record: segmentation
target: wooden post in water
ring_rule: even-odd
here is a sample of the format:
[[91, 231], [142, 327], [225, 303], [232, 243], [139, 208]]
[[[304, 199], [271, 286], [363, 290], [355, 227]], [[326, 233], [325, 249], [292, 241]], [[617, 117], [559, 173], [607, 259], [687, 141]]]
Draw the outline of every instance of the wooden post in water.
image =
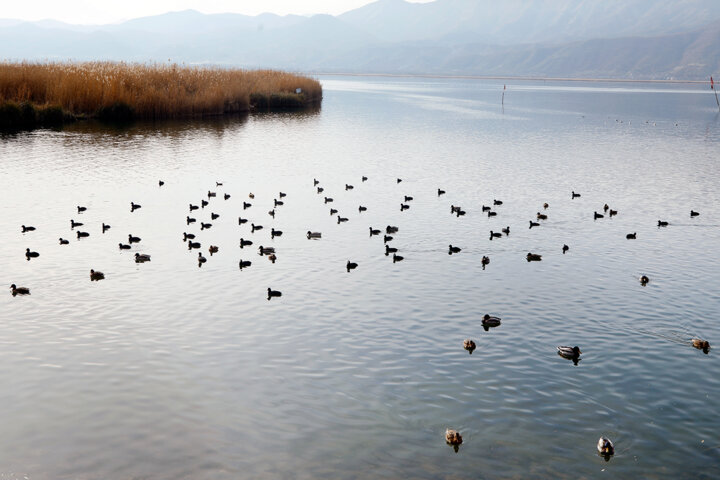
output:
[[720, 111], [720, 101], [718, 100], [718, 96], [717, 91], [718, 90], [714, 89], [714, 82], [712, 76], [710, 77], [711, 85], [711, 90], [713, 90], [715, 95], [717, 105]]
[[503, 88], [502, 99], [502, 105], [504, 108], [504, 96], [505, 94], [506, 86], [505, 84]]

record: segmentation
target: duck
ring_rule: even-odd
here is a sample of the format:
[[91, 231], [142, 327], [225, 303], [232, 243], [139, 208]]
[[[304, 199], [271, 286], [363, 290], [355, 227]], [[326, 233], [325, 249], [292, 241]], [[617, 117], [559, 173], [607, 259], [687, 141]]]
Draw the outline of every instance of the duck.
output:
[[404, 257], [396, 254], [393, 254], [393, 263], [395, 263], [404, 260]]
[[609, 206], [606, 202], [603, 207], [603, 209], [606, 213], [608, 211], [609, 207]]
[[558, 346], [557, 349], [558, 354], [564, 358], [571, 359], [577, 359], [582, 352], [578, 346], [571, 347], [567, 346]]
[[494, 199], [493, 201], [493, 205], [499, 206], [497, 205], [503, 205], [503, 201]]
[[216, 180], [216, 187], [223, 186], [223, 183], [221, 182], [217, 182]]
[[279, 230], [275, 230], [274, 228], [271, 228], [271, 238], [282, 236], [283, 232]]
[[690, 216], [693, 217], [700, 215], [700, 213], [696, 211], [692, 210], [691, 209]]
[[14, 284], [13, 283], [10, 287], [12, 296], [21, 295], [30, 295], [30, 289], [25, 287], [18, 287]]
[[617, 215], [619, 211], [611, 209], [609, 211], [609, 217], [612, 217]]
[[251, 207], [252, 205], [251, 203], [247, 202], [243, 202], [243, 210], [247, 210], [246, 209]]
[[313, 179], [313, 185], [316, 186], [320, 183], [319, 182], [317, 179]]
[[220, 215], [213, 212], [211, 212], [211, 220], [216, 220]]
[[72, 218], [71, 220], [71, 229], [77, 227], [78, 227], [85, 225], [81, 222], [75, 222]]
[[260, 230], [264, 228], [262, 225], [256, 225], [253, 223], [251, 223], [251, 232], [253, 232], [257, 230]]
[[238, 217], [238, 224], [241, 225], [248, 222], [248, 219], [245, 219], [241, 217]]
[[706, 355], [710, 349], [710, 345], [708, 341], [697, 338], [693, 338], [692, 343], [693, 347], [702, 350]]
[[212, 223], [207, 223], [201, 222], [201, 230], [203, 230], [208, 229], [212, 227]]
[[130, 247], [132, 246], [120, 243], [119, 244], [119, 249], [122, 250], [127, 250], [132, 248]]
[[141, 206], [140, 204], [136, 204], [133, 202], [131, 202], [131, 212], [132, 212], [137, 209], [141, 208]]
[[85, 212], [87, 209], [87, 207], [81, 206], [77, 206], [77, 209], [78, 213]]
[[76, 234], [78, 239], [83, 238], [89, 237], [90, 234], [87, 232], [79, 231], [78, 230]]
[[219, 247], [217, 246], [211, 245], [208, 250], [211, 256], [219, 251]]
[[411, 196], [406, 196], [408, 195], [404, 196], [404, 201], [407, 202], [412, 201], [415, 199]]
[[146, 254], [135, 253], [135, 262], [138, 263], [142, 263], [146, 262], [151, 261], [151, 256]]
[[252, 262], [250, 261], [243, 261], [242, 258], [239, 262], [239, 269], [241, 270], [244, 268], [250, 267], [252, 264]]
[[630, 233], [626, 235], [626, 239], [636, 239], [636, 232], [632, 233]]
[[244, 248], [244, 246], [249, 246], [253, 244], [253, 242], [249, 240], [244, 240], [242, 237], [240, 240], [240, 248]]
[[59, 244], [61, 245], [65, 245], [69, 244], [69, 240], [63, 239], [64, 238], [59, 238]]
[[347, 190], [351, 190], [355, 187], [354, 186], [349, 184], [345, 184], [345, 188], [346, 192]]
[[337, 211], [339, 210], [331, 208], [330, 210], [330, 214], [331, 216], [339, 212]]
[[200, 249], [201, 247], [201, 243], [199, 242], [195, 242], [189, 241], [188, 244], [188, 250], [196, 249]]
[[201, 201], [201, 207], [204, 209], [205, 206], [209, 205], [209, 202], [203, 199]]
[[384, 239], [383, 237], [384, 243], [386, 243], [393, 240], [394, 237], [393, 237], [389, 235], [384, 235]]
[[664, 221], [658, 220], [658, 227], [665, 227], [669, 225], [670, 224], [666, 221]]
[[358, 267], [358, 263], [354, 262], [352, 262], [348, 260], [346, 266], [347, 271], [350, 272], [350, 270], [352, 270]]
[[330, 197], [324, 197], [324, 203], [326, 204], [334, 201], [334, 199]]
[[260, 246], [259, 247], [259, 253], [262, 257], [262, 255], [267, 255], [275, 253], [275, 248], [273, 247], [263, 247], [262, 245]]
[[577, 193], [576, 194], [573, 190], [571, 194], [571, 199], [573, 199], [581, 197], [581, 194]]
[[109, 228], [110, 230], [111, 226], [104, 223], [102, 223], [102, 232], [105, 233]]
[[437, 194], [439, 196], [440, 196], [446, 193], [446, 191], [439, 188], [438, 187]]
[[600, 214], [595, 211], [594, 214], [594, 219], [597, 219], [604, 218], [604, 215], [602, 214]]
[[361, 180], [363, 181], [361, 182], [365, 182], [369, 179], [368, 178], [367, 176], [362, 176]]
[[270, 300], [271, 297], [281, 297], [282, 295], [281, 291], [273, 290], [270, 288], [268, 288], [267, 291], [268, 300]]
[[90, 272], [90, 280], [93, 281], [98, 281], [104, 279], [105, 277], [104, 273], [102, 272], [91, 269]]
[[458, 253], [462, 250], [461, 249], [460, 247], [455, 247], [450, 244], [449, 247], [448, 254], [451, 255], [454, 253]]
[[397, 178], [396, 181], [397, 184], [401, 183], [403, 180], [401, 178]]
[[490, 240], [492, 240], [494, 238], [499, 238], [503, 235], [501, 233], [497, 233], [491, 230], [490, 233]]
[[600, 455], [608, 457], [614, 455], [614, 446], [611, 440], [606, 437], [600, 437], [597, 444], [597, 449]]
[[642, 275], [640, 279], [640, 282], [642, 286], [648, 285], [646, 284], [649, 283], [650, 279], [646, 275]]
[[497, 216], [497, 212], [492, 211], [488, 211], [487, 213], [488, 217], [490, 217]]
[[485, 327], [491, 327], [489, 328], [497, 327], [501, 325], [501, 320], [499, 317], [488, 315], [490, 314], [485, 314], [482, 319], [482, 326]]
[[549, 208], [549, 205], [546, 201], [543, 205], [544, 210], [545, 209]]
[[158, 183], [158, 184], [161, 188], [165, 183], [163, 180], [159, 180]]
[[476, 345], [474, 341], [470, 339], [465, 339], [463, 342], [463, 348], [469, 352], [471, 354], [476, 349]]
[[489, 206], [482, 205], [482, 212], [484, 212], [491, 211], [491, 207]]
[[277, 259], [276, 253], [275, 255], [274, 253], [267, 256], [267, 257], [269, 261], [274, 264]]
[[307, 234], [307, 238], [310, 239], [319, 239], [322, 237], [322, 233], [320, 232], [316, 232], [308, 231]]
[[274, 199], [274, 205], [275, 207], [279, 206], [283, 206], [284, 204], [285, 203], [281, 200]]
[[207, 261], [206, 257], [203, 256], [201, 252], [198, 252], [198, 263], [201, 264], [205, 263]]
[[183, 234], [183, 240], [184, 242], [188, 240], [189, 239], [194, 239], [196, 238], [195, 234], [189, 233], [191, 234], [189, 234], [185, 232]]
[[323, 192], [324, 192], [324, 188], [322, 187], [317, 187], [317, 194], [319, 194]]
[[252, 199], [256, 198], [255, 197], [254, 193], [250, 192], [248, 196], [248, 198]]
[[509, 236], [510, 231], [510, 227], [508, 226], [504, 228], [502, 228], [502, 233], [506, 234], [506, 236]]
[[276, 213], [275, 209], [271, 209], [273, 210], [268, 211], [268, 215], [269, 215], [274, 218]]
[[365, 211], [367, 211], [367, 207], [361, 205], [358, 207], [358, 211], [361, 213]]
[[378, 229], [374, 229], [371, 227], [369, 227], [370, 236], [379, 235], [381, 232], [382, 231]]
[[548, 216], [539, 212], [537, 212], [536, 217], [540, 220], [547, 220]]
[[342, 217], [338, 216], [337, 219], [337, 223], [339, 224], [343, 222], [347, 222], [348, 220], [348, 218], [346, 217]]
[[456, 446], [461, 445], [463, 441], [462, 437], [460, 433], [452, 429], [447, 428], [445, 434], [446, 443], [452, 446]]
[[279, 198], [283, 198], [287, 196], [287, 194], [281, 191], [279, 193]]
[[529, 229], [530, 229], [534, 227], [540, 226], [540, 224], [536, 222], [530, 221], [529, 222]]
[[208, 198], [215, 197], [216, 197], [216, 192], [207, 191], [209, 192], [207, 194]]
[[224, 197], [224, 200], [227, 200], [231, 198], [231, 195], [226, 193], [225, 193], [223, 197]]
[[459, 211], [461, 207], [459, 206], [455, 206], [451, 204], [451, 211], [450, 209], [451, 214], [457, 213], [456, 212], [458, 209]]
[[487, 266], [490, 262], [490, 261], [489, 257], [485, 256], [483, 256], [481, 260], [481, 264], [484, 271], [486, 264]]
[[32, 226], [28, 226], [22, 225], [22, 233], [25, 233], [31, 231], [35, 231], [36, 229], [36, 228]]
[[528, 262], [535, 261], [540, 261], [542, 260], [541, 255], [538, 254], [528, 253], [526, 257], [526, 258]]
[[400, 205], [400, 211], [403, 211], [410, 208], [410, 206], [402, 203]]
[[186, 216], [186, 221], [187, 225], [191, 224], [196, 222], [196, 219], [188, 216]]
[[458, 217], [466, 215], [466, 211], [462, 210], [463, 209], [458, 209], [456, 212], [456, 216]]
[[569, 246], [566, 244], [564, 244], [562, 248], [562, 251], [564, 255], [569, 249]]
[[393, 247], [388, 246], [390, 245], [385, 244], [385, 256], [389, 256], [390, 253], [394, 253], [398, 251], [398, 249]]

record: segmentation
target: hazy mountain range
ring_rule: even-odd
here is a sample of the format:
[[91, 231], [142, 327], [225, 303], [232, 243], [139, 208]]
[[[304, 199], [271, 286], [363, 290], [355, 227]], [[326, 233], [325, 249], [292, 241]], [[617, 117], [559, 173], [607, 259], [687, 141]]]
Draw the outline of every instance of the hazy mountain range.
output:
[[711, 74], [720, 74], [720, 2], [712, 0], [444, 0], [421, 4], [395, 0], [381, 0], [335, 17], [326, 15], [298, 16], [219, 14], [206, 15], [191, 10], [135, 19], [118, 24], [88, 26], [68, 24], [51, 20], [31, 22], [0, 18], [0, 58], [15, 60], [119, 60], [221, 64], [252, 68], [278, 68], [311, 72], [332, 72], [587, 77], [706, 79]]

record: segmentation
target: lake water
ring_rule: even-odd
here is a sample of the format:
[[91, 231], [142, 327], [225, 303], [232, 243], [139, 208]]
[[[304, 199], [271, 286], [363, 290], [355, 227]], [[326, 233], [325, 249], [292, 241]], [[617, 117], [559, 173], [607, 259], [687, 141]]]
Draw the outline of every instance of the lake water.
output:
[[[691, 347], [693, 336], [720, 343], [720, 122], [714, 97], [706, 86], [681, 85], [509, 82], [502, 108], [502, 81], [325, 77], [323, 109], [315, 112], [111, 128], [87, 124], [0, 136], [0, 254], [4, 289], [13, 283], [32, 289], [29, 296], [0, 295], [0, 478], [54, 479], [419, 478], [717, 478], [720, 470], [720, 355]], [[370, 237], [368, 228], [400, 227], [390, 243], [405, 260], [395, 263], [385, 254], [382, 235]], [[613, 439], [617, 452], [607, 463], [595, 450], [601, 434]], [[577, 365], [556, 355], [556, 345], [580, 346], [583, 353]], [[198, 250], [188, 251], [182, 232], [195, 233], [207, 262], [198, 268]], [[460, 430], [464, 440], [457, 453], [444, 441], [446, 427]], [[485, 313], [502, 317], [502, 325], [485, 332], [480, 322]], [[206, 208], [189, 213], [188, 204], [200, 204], [210, 190], [218, 192]], [[592, 219], [605, 203], [619, 212], [614, 218]], [[257, 253], [259, 245], [276, 247], [276, 263]], [[128, 251], [117, 248], [131, 233], [143, 239]], [[268, 213], [280, 191], [287, 193], [273, 220]], [[508, 226], [511, 235], [489, 241], [489, 232]], [[464, 338], [474, 338], [478, 348], [471, 356], [462, 347]], [[549, 216], [538, 228], [527, 228], [541, 210]], [[135, 264], [134, 252], [152, 254], [150, 263]], [[480, 209], [502, 199], [492, 219]], [[105, 280], [90, 282], [89, 269], [105, 272]], [[450, 205], [461, 205], [466, 216], [450, 215]], [[526, 262], [527, 252], [542, 254], [542, 262]], [[307, 240], [306, 231], [322, 231], [322, 240]], [[414, 196], [407, 211], [399, 210], [405, 195]], [[198, 228], [219, 213], [209, 231]], [[339, 225], [331, 207], [349, 220]], [[267, 287], [283, 292], [268, 301]], [[252, 261], [250, 268], [238, 269], [239, 259]], [[25, 248], [41, 253], [27, 261]], [[271, 240], [271, 226], [285, 233]], [[240, 237], [254, 242], [240, 250]], [[463, 248], [448, 256], [448, 244]], [[71, 218], [85, 226], [70, 230]], [[250, 222], [265, 226], [252, 234]], [[22, 224], [38, 230], [21, 234]], [[360, 264], [348, 273], [347, 260]], [[131, 213], [131, 200], [143, 206]], [[199, 221], [187, 226], [188, 213]], [[91, 234], [78, 240], [77, 229]]]

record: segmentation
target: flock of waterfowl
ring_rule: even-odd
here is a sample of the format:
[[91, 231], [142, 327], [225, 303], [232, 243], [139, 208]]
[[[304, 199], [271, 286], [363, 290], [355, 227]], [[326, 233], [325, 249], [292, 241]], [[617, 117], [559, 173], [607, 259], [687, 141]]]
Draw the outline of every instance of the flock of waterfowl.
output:
[[[369, 237], [383, 236], [384, 254], [396, 263], [405, 259], [391, 243], [400, 230], [398, 226], [388, 225], [383, 229], [369, 228]], [[212, 199], [217, 197], [217, 192], [208, 190], [207, 199], [203, 198], [199, 205], [189, 204], [189, 214], [185, 219], [186, 227], [199, 224], [201, 232], [210, 229], [213, 221], [221, 216], [211, 211], [207, 222], [191, 216], [195, 212], [209, 206]], [[577, 365], [582, 352], [579, 346], [557, 346], [557, 354]], [[614, 454], [614, 447], [611, 440], [603, 436], [597, 441], [597, 452], [607, 460]], [[446, 442], [458, 452], [458, 447], [463, 441], [461, 433], [448, 427], [445, 434]], [[190, 250], [203, 248], [201, 242], [196, 240], [197, 233], [183, 232], [182, 239]], [[482, 317], [481, 324], [485, 331], [501, 325], [501, 318], [486, 314]], [[277, 260], [277, 253], [274, 247], [258, 245], [258, 253], [273, 263]], [[324, 206], [333, 203], [335, 199], [324, 195], [325, 189], [317, 179], [313, 179], [313, 185], [317, 194], [322, 196]], [[273, 199], [272, 208], [267, 212], [274, 220], [277, 208], [283, 206], [286, 193], [281, 192]], [[491, 217], [498, 216], [497, 208], [503, 206], [502, 200], [494, 199], [492, 207], [482, 205], [481, 211]], [[529, 223], [529, 229], [539, 227], [548, 219], [548, 214], [538, 211]], [[70, 218], [70, 229], [74, 231], [78, 239], [88, 237], [89, 233], [78, 229], [85, 225], [81, 222]], [[242, 214], [238, 219], [238, 225], [242, 226], [250, 223], [251, 234], [264, 229], [263, 225], [252, 222]], [[619, 212], [604, 204], [603, 213], [593, 212], [593, 220], [616, 216]], [[710, 348], [709, 341], [699, 338], [692, 338], [691, 345], [707, 354]], [[139, 237], [128, 233], [127, 244], [119, 243], [119, 250], [130, 250], [133, 244], [138, 244], [143, 240]], [[12, 296], [30, 295], [30, 288], [12, 284], [10, 288]], [[498, 239], [510, 235], [510, 226], [506, 226], [501, 232], [490, 231], [489, 240]], [[404, 195], [400, 203], [400, 212], [410, 209], [414, 196]], [[151, 262], [151, 256], [145, 253], [135, 252], [133, 260], [137, 263]], [[91, 282], [105, 279], [105, 273], [91, 268], [89, 275]], [[460, 217], [468, 213], [461, 206], [450, 205], [450, 214]], [[350, 218], [341, 216], [337, 209], [330, 207], [330, 216], [337, 215], [337, 224], [348, 222]], [[528, 252], [525, 258], [528, 263], [542, 261], [542, 254]], [[308, 240], [322, 240], [322, 232], [308, 230], [305, 235]], [[463, 348], [472, 354], [477, 344], [470, 338], [463, 341]], [[281, 296], [283, 292], [267, 287], [267, 300]], [[238, 263], [239, 270], [251, 267], [253, 261], [240, 259]], [[241, 249], [253, 245], [253, 241], [241, 237], [238, 244]], [[26, 248], [25, 255], [28, 261], [38, 257], [39, 253]], [[345, 267], [348, 273], [354, 270], [360, 265], [348, 259]], [[462, 248], [448, 244], [448, 255], [461, 253]], [[199, 250], [197, 258], [199, 268], [209, 260]], [[281, 236], [283, 232], [271, 226], [270, 239]], [[21, 225], [21, 233], [26, 234], [35, 231], [36, 227]], [[220, 251], [218, 245], [209, 245], [207, 249], [210, 256]], [[482, 256], [481, 263], [483, 270], [491, 262], [488, 256]], [[638, 279], [643, 287], [651, 281], [645, 274]], [[134, 212], [143, 206], [130, 201], [130, 211]], [[243, 212], [254, 206], [248, 201], [242, 201]], [[76, 206], [78, 215], [88, 210], [86, 206]], [[626, 234], [626, 239], [633, 240], [637, 238], [637, 232]], [[367, 211], [367, 206], [358, 205], [358, 215]], [[582, 194], [571, 191], [571, 200], [579, 198]], [[102, 233], [107, 232], [112, 226], [102, 223]], [[658, 220], [658, 227], [666, 227], [670, 222]], [[353, 190], [355, 186], [345, 183], [345, 191]], [[60, 245], [67, 245], [70, 240], [59, 238]], [[438, 188], [436, 196], [440, 197], [447, 192]], [[563, 254], [569, 251], [569, 246], [565, 243], [562, 247]], [[225, 200], [232, 198], [228, 192], [221, 197]], [[698, 216], [699, 212], [691, 210], [690, 217]], [[547, 211], [549, 204], [544, 202], [542, 211]], [[249, 192], [248, 199], [253, 200], [256, 196]], [[223, 187], [223, 182], [216, 182], [216, 187]], [[157, 183], [161, 188], [165, 183], [161, 180]], [[362, 176], [361, 181], [366, 182], [369, 178]], [[403, 180], [398, 178], [395, 183], [400, 184]]]

